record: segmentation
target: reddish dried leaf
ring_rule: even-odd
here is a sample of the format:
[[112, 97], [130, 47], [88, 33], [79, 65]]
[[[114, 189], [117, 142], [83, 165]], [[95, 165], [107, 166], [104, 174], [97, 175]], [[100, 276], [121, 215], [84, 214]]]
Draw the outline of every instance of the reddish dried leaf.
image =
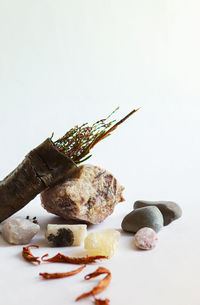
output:
[[54, 279], [68, 277], [76, 274], [82, 271], [86, 266], [85, 264], [84, 266], [83, 266], [79, 268], [78, 269], [63, 273], [39, 273], [39, 275], [43, 277], [45, 279]]
[[62, 254], [58, 253], [57, 255], [51, 258], [43, 260], [45, 259], [43, 258], [48, 256], [48, 254], [47, 254], [42, 257], [42, 261], [47, 262], [51, 262], [55, 263], [56, 262], [61, 263], [78, 264], [88, 264], [96, 262], [96, 260], [102, 259], [106, 259], [109, 257], [105, 256], [93, 256], [77, 257], [72, 257], [66, 256]]
[[76, 301], [77, 301], [84, 298], [91, 296], [93, 296], [100, 293], [101, 292], [105, 289], [106, 289], [109, 284], [111, 280], [111, 272], [107, 269], [103, 267], [99, 267], [96, 271], [92, 273], [85, 276], [85, 280], [89, 280], [90, 279], [98, 276], [103, 274], [107, 274], [105, 278], [101, 280], [97, 286], [96, 286], [90, 291], [86, 293], [84, 293], [77, 298], [76, 297]]
[[29, 248], [33, 247], [34, 248], [39, 248], [39, 246], [35, 245], [30, 245], [26, 247], [23, 247], [22, 255], [24, 258], [26, 260], [30, 262], [37, 262], [35, 263], [40, 264], [40, 262], [39, 257], [34, 257], [29, 249]]

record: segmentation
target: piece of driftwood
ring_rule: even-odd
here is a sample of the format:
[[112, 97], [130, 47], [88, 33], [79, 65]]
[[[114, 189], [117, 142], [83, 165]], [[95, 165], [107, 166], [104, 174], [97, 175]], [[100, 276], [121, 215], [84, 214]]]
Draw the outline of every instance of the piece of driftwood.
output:
[[36, 197], [41, 191], [58, 183], [65, 179], [68, 175], [77, 165], [68, 157], [59, 151], [49, 137], [41, 144], [27, 154], [25, 158], [19, 166], [0, 182], [0, 222], [1, 222], [21, 209], [30, 201]]

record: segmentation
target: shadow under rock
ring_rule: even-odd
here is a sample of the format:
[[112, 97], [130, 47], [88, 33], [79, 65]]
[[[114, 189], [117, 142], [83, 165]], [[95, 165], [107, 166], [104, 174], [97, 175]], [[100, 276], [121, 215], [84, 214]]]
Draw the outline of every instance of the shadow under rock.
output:
[[92, 224], [87, 223], [87, 222], [75, 220], [70, 220], [72, 219], [67, 220], [58, 216], [52, 215], [49, 216], [45, 215], [39, 218], [39, 223], [41, 230], [46, 230], [47, 225], [50, 224], [85, 224], [89, 227], [93, 226], [92, 225]]
[[134, 236], [135, 234], [130, 232], [126, 232], [121, 229], [118, 229], [119, 233], [120, 231], [121, 236], [125, 237], [127, 242], [127, 247], [128, 245], [129, 249], [139, 252], [143, 251], [145, 250], [142, 250], [136, 247], [134, 240]]
[[121, 229], [117, 229], [117, 231], [119, 231], [121, 236], [128, 236], [133, 237], [134, 235], [134, 233], [129, 232], [125, 232], [125, 231]]

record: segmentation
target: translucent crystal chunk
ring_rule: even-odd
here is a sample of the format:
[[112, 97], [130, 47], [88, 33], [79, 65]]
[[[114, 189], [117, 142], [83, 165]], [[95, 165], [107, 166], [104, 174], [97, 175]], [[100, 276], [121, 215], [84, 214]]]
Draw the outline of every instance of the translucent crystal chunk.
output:
[[101, 232], [93, 232], [89, 234], [86, 238], [84, 242], [85, 249], [87, 250], [89, 255], [104, 255], [109, 257], [113, 256], [117, 249], [118, 249], [119, 243], [120, 233], [117, 231], [112, 229], [108, 229]]

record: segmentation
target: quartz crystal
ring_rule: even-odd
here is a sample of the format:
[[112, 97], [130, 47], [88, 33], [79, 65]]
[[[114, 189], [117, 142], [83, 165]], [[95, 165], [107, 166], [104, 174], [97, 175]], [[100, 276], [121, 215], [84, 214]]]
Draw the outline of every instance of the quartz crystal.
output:
[[40, 230], [40, 226], [39, 225], [34, 223], [29, 220], [21, 218], [17, 217], [19, 218], [11, 218], [7, 220], [6, 220], [1, 229], [3, 237], [8, 243], [19, 245], [28, 244], [32, 239], [39, 231]]

